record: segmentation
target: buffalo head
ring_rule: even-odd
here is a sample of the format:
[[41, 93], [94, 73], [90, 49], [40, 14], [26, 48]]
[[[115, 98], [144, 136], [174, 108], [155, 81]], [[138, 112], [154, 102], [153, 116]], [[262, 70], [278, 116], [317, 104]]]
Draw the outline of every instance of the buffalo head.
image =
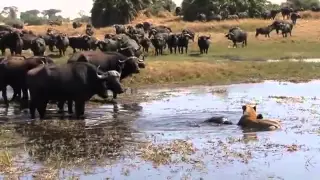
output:
[[134, 56], [130, 56], [132, 57], [129, 57], [124, 60], [119, 60], [119, 63], [123, 64], [123, 68], [122, 71], [120, 80], [134, 73], [139, 73], [140, 71], [140, 67], [143, 67], [144, 65], [143, 60], [141, 60], [138, 58]]
[[[124, 92], [124, 88], [122, 86], [120, 82], [120, 73], [114, 70], [109, 71], [104, 73], [99, 70], [100, 66], [98, 66], [97, 69], [97, 75], [98, 79], [105, 81], [105, 84], [103, 84], [104, 88], [102, 91], [105, 92], [105, 90], [109, 89], [113, 91], [114, 93], [119, 94], [123, 93]], [[106, 94], [102, 93], [103, 96], [106, 96], [104, 95]]]

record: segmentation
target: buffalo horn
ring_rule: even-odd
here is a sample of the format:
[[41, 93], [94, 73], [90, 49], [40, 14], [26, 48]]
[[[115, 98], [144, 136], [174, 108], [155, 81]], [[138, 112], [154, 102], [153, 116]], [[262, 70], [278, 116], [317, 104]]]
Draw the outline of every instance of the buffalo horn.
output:
[[127, 47], [120, 48], [121, 51], [131, 48], [129, 46]]
[[191, 38], [191, 35], [187, 33], [184, 35], [188, 37]]
[[100, 79], [104, 79], [109, 75], [99, 75], [98, 71], [99, 73], [100, 64], [97, 68], [96, 73], [98, 78]]
[[42, 64], [46, 64], [45, 63], [42, 59], [41, 62]]

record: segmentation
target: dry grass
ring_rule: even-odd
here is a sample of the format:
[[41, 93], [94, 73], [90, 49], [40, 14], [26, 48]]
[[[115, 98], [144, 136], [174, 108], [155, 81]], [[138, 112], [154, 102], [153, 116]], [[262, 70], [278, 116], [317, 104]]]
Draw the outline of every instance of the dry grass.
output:
[[[217, 33], [219, 34], [214, 34], [215, 40], [221, 36], [220, 32], [221, 33], [226, 31], [231, 27], [235, 26], [239, 26], [244, 29], [248, 31], [254, 31], [258, 27], [266, 26], [272, 22], [272, 20], [250, 19], [245, 19], [237, 21], [235, 20], [229, 20], [218, 22], [212, 21], [214, 22], [188, 22], [184, 21], [179, 17], [167, 14], [163, 15], [163, 18], [155, 17], [148, 17], [141, 12], [140, 15], [132, 23], [133, 25], [142, 22], [147, 21], [152, 23], [156, 25], [165, 25], [171, 27], [174, 32], [179, 32], [184, 29], [187, 28], [196, 32], [201, 33]], [[306, 12], [301, 12], [302, 20], [298, 20], [298, 24], [297, 31], [294, 31], [297, 36], [304, 35], [311, 36], [315, 34], [319, 35], [320, 30], [314, 30], [314, 26], [315, 27], [319, 26], [320, 22], [318, 19], [320, 18], [320, 13], [316, 12], [304, 11]], [[73, 29], [72, 24], [71, 23], [67, 24], [63, 24], [62, 26], [56, 26], [53, 28], [70, 35], [83, 34], [85, 29], [85, 25], [77, 29]], [[114, 33], [114, 27], [107, 27], [105, 28], [96, 29], [95, 34], [98, 38], [102, 38], [107, 33]], [[52, 26], [46, 25], [41, 26], [26, 26], [26, 29], [30, 29], [36, 33], [41, 34], [45, 33], [47, 29]], [[305, 34], [305, 32], [310, 32], [308, 31], [313, 30], [312, 34]], [[279, 14], [276, 19], [281, 19]]]
[[160, 84], [162, 85], [167, 83], [174, 84], [226, 84], [238, 82], [256, 82], [267, 79], [284, 80], [292, 81], [296, 82], [309, 80], [315, 78], [320, 78], [320, 63], [293, 62], [285, 61], [276, 63], [262, 62], [232, 62], [228, 61], [220, 62], [191, 62], [185, 61], [181, 62], [177, 61], [168, 61], [164, 62], [156, 61], [148, 62], [146, 69], [139, 74], [125, 80], [125, 84], [133, 86], [136, 85]]

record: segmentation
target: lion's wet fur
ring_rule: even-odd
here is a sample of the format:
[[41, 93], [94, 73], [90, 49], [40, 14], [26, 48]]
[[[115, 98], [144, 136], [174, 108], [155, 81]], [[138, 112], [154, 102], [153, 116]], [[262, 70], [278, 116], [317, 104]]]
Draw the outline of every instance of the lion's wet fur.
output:
[[238, 125], [243, 127], [246, 128], [255, 128], [265, 130], [274, 130], [282, 127], [279, 121], [278, 120], [270, 119], [257, 119], [256, 106], [244, 105], [243, 107], [242, 105], [243, 114], [240, 119], [238, 123]]

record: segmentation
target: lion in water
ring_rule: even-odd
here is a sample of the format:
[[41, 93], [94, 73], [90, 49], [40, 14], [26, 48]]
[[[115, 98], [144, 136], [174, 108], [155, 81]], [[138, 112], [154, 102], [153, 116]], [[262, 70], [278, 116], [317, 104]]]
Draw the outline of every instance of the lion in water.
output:
[[243, 107], [242, 105], [243, 114], [240, 119], [238, 123], [238, 125], [243, 127], [246, 128], [254, 128], [266, 130], [274, 130], [282, 127], [279, 121], [280, 120], [268, 119], [262, 119], [261, 117], [257, 118], [256, 107], [257, 106], [244, 105]]

